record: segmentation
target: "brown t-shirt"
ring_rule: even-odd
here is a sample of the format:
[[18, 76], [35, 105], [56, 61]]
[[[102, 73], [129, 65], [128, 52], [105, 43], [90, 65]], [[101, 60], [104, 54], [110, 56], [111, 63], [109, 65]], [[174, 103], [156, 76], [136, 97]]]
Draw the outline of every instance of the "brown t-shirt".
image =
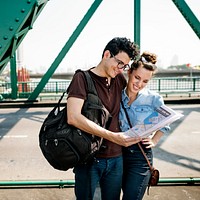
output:
[[[126, 81], [125, 77], [121, 74], [119, 74], [114, 78], [111, 79], [111, 82], [109, 86], [108, 83], [108, 79], [105, 77], [101, 77], [97, 75], [90, 71], [89, 72], [89, 73], [94, 81], [97, 91], [98, 95], [101, 100], [103, 104], [110, 113], [112, 117], [112, 119], [109, 127], [107, 128], [111, 131], [116, 132], [120, 132], [118, 116], [119, 114], [120, 104], [122, 91], [126, 85]], [[73, 97], [80, 98], [85, 100], [87, 97], [86, 90], [87, 92], [87, 85], [83, 72], [79, 72], [74, 75], [74, 76], [71, 82], [68, 93], [68, 98]], [[97, 157], [114, 157], [118, 156], [122, 154], [122, 150], [121, 146], [104, 139], [102, 147], [99, 153], [98, 153]]]

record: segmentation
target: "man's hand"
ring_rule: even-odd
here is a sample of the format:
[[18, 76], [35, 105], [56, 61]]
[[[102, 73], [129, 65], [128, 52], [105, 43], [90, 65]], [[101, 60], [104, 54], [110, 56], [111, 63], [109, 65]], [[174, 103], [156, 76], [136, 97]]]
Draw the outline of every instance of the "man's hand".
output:
[[114, 133], [110, 136], [113, 137], [109, 140], [111, 141], [125, 147], [127, 147], [137, 143], [141, 141], [141, 138], [139, 137], [129, 137], [125, 136], [123, 132], [117, 132], [119, 133]]

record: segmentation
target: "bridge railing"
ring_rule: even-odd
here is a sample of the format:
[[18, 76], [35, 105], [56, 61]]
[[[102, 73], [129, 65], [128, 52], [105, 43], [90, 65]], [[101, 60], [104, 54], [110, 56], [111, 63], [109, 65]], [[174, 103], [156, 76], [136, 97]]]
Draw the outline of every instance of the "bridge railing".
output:
[[200, 93], [200, 77], [168, 77], [164, 78], [154, 78], [150, 81], [148, 86], [147, 87], [161, 94], [166, 96], [166, 97], [172, 94], [179, 94], [184, 93], [189, 95], [190, 96], [195, 93]]
[[182, 77], [170, 78], [166, 77], [168, 78], [153, 78], [150, 82], [148, 86], [151, 89], [159, 92], [168, 91], [178, 91], [176, 90], [185, 91], [193, 91], [200, 90], [200, 77], [191, 77], [193, 78], [187, 77]]
[[[149, 83], [147, 87], [154, 91], [155, 91], [163, 95], [167, 96], [171, 94], [176, 94], [185, 93], [189, 95], [193, 93], [199, 93], [200, 95], [200, 77], [176, 77], [168, 78], [170, 77], [166, 77], [164, 78], [153, 78]], [[66, 90], [69, 85], [71, 81], [72, 80], [65, 80], [53, 81], [53, 80], [48, 82], [40, 94], [40, 97], [48, 97], [59, 96], [62, 92]], [[18, 98], [27, 98], [34, 90], [38, 84], [40, 82], [33, 81], [29, 81], [31, 82], [18, 82]], [[11, 83], [7, 82], [1, 82], [0, 85], [0, 93], [3, 97], [5, 99], [10, 98], [11, 94]]]

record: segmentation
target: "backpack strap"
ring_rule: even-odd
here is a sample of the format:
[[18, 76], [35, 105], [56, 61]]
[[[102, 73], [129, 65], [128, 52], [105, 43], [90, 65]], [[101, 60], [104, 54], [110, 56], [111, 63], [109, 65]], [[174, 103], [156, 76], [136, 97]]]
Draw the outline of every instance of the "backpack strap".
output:
[[84, 73], [87, 83], [88, 93], [92, 93], [96, 95], [97, 96], [98, 96], [95, 85], [94, 86], [94, 82], [90, 75], [88, 71], [81, 71]]
[[[84, 73], [87, 83], [88, 92], [91, 93], [96, 94], [94, 95], [98, 96], [97, 93], [97, 92], [92, 79], [91, 76], [90, 76], [88, 71], [83, 71], [79, 69], [75, 71], [75, 75], [77, 72], [81, 72]], [[67, 95], [69, 90], [70, 84], [67, 89], [63, 93], [58, 101], [56, 108], [53, 108], [56, 110], [57, 108], [59, 112], [61, 109], [60, 107], [61, 103], [62, 100], [66, 93]]]
[[[94, 86], [94, 82], [90, 75], [88, 71], [84, 71], [80, 69], [79, 69], [75, 71], [75, 75], [77, 72], [82, 72], [84, 74], [87, 84], [87, 89], [88, 93], [92, 93], [96, 95], [97, 96], [98, 96], [95, 85]], [[70, 84], [67, 89], [67, 90], [62, 94], [67, 93], [69, 92]]]
[[[90, 75], [88, 71], [84, 71], [80, 69], [79, 69], [75, 71], [75, 75], [78, 71], [79, 72], [83, 73], [87, 84], [87, 89], [86, 87], [87, 93], [88, 94], [93, 94], [98, 97], [99, 104], [98, 108], [100, 105], [103, 109], [102, 108], [103, 112], [103, 113], [105, 116], [106, 126], [107, 130], [111, 122], [112, 117], [107, 109], [106, 109], [98, 95], [94, 82]], [[66, 91], [67, 94], [70, 86], [71, 85], [69, 85]], [[95, 107], [94, 108], [95, 110]]]

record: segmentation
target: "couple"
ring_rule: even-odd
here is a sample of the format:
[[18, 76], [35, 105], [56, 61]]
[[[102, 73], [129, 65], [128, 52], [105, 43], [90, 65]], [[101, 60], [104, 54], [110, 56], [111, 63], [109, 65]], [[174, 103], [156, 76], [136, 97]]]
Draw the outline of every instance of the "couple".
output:
[[[145, 159], [139, 149], [137, 143], [141, 143], [145, 151], [152, 164], [152, 154], [151, 147], [155, 146], [167, 128], [157, 131], [152, 138], [125, 138], [122, 131], [126, 131], [130, 128], [127, 121], [124, 111], [120, 106], [121, 100], [129, 115], [132, 125], [134, 125], [134, 121], [137, 120], [137, 116], [141, 114], [139, 110], [144, 110], [143, 106], [148, 109], [153, 109], [164, 104], [162, 98], [157, 94], [147, 91], [142, 90], [151, 78], [156, 68], [156, 55], [148, 53], [143, 53], [139, 58], [139, 51], [136, 44], [125, 38], [116, 37], [112, 39], [106, 46], [103, 52], [101, 61], [97, 66], [88, 70], [94, 82], [99, 97], [106, 108], [112, 116], [111, 121], [106, 129], [89, 120], [81, 114], [82, 107], [87, 96], [86, 82], [83, 73], [77, 72], [73, 78], [69, 89], [67, 107], [68, 123], [81, 129], [87, 132], [104, 138], [102, 147], [92, 163], [77, 166], [74, 168], [75, 178], [75, 194], [77, 200], [93, 200], [96, 187], [99, 183], [101, 192], [101, 196], [103, 200], [119, 200], [122, 187], [124, 200], [130, 200], [142, 199], [149, 181], [150, 171]], [[128, 69], [128, 84], [122, 73], [123, 71]], [[128, 64], [132, 61], [131, 68]]]

